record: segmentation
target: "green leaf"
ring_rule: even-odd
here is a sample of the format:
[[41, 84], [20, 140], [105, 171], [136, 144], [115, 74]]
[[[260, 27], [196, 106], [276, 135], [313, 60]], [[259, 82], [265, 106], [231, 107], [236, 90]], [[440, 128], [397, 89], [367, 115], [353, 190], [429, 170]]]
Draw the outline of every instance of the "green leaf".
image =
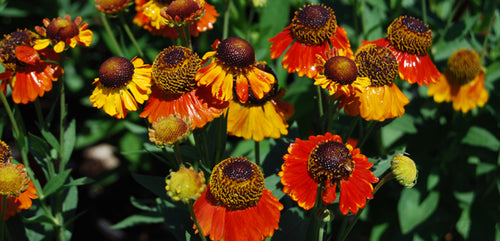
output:
[[90, 184], [96, 181], [92, 179], [87, 177], [83, 177], [81, 178], [80, 178], [73, 180], [69, 183], [64, 185], [64, 187], [65, 187], [79, 186], [84, 185]]
[[280, 199], [286, 194], [284, 194], [279, 186], [280, 181], [281, 179], [276, 173], [265, 178], [265, 185], [267, 189], [269, 189], [276, 198]]
[[498, 151], [500, 147], [500, 141], [491, 133], [487, 130], [481, 127], [475, 126], [471, 126], [466, 135], [462, 140], [462, 143], [474, 146], [482, 147], [487, 148], [493, 151]]
[[[61, 188], [62, 188], [68, 177], [71, 171], [71, 169], [67, 169], [53, 177], [49, 179], [45, 186], [43, 188], [43, 193], [46, 198], [47, 197]], [[39, 197], [43, 200], [44, 197]]]
[[438, 174], [434, 173], [430, 173], [428, 176], [427, 181], [427, 190], [429, 191], [435, 188], [437, 184], [438, 184], [440, 180], [440, 176]]
[[136, 214], [128, 217], [112, 226], [110, 227], [113, 229], [121, 229], [141, 224], [149, 224], [160, 223], [164, 222], [164, 218], [159, 213], [155, 212], [148, 212], [146, 213], [140, 214]]
[[389, 223], [383, 223], [378, 225], [377, 225], [373, 227], [370, 236], [370, 241], [374, 241], [383, 240], [382, 237], [382, 236], [387, 229], [388, 227], [389, 229]]
[[167, 197], [167, 196], [165, 188], [166, 184], [165, 181], [165, 177], [153, 176], [144, 175], [133, 173], [132, 176], [136, 181], [147, 189], [154, 193], [156, 195], [166, 201]]
[[76, 123], [75, 119], [73, 119], [67, 128], [64, 133], [64, 143], [61, 143], [63, 146], [62, 160], [64, 164], [65, 167], [70, 158], [74, 149], [76, 141]]
[[470, 208], [468, 207], [464, 209], [463, 208], [461, 215], [456, 224], [456, 228], [458, 233], [459, 233], [464, 237], [462, 238], [468, 239], [471, 225], [470, 212]]
[[131, 196], [130, 199], [131, 204], [135, 207], [143, 211], [153, 212], [157, 212], [158, 210], [157, 205], [155, 200], [148, 199], [144, 200], [138, 200], [133, 196]]
[[401, 194], [400, 199], [398, 203], [398, 213], [401, 231], [404, 234], [406, 234], [412, 230], [417, 226], [422, 223], [433, 214], [437, 207], [439, 200], [439, 196], [440, 196], [438, 192], [430, 192], [426, 199], [420, 203], [420, 199], [421, 193], [416, 189], [404, 189]]
[[40, 131], [42, 135], [49, 145], [53, 148], [57, 150], [59, 149], [59, 141], [57, 139], [52, 133], [47, 130], [43, 128]]

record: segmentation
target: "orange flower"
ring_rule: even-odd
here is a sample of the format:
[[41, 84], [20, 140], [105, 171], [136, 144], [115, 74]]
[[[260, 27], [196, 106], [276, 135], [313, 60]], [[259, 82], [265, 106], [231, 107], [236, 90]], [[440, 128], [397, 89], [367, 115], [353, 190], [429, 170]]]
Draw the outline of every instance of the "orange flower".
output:
[[379, 46], [388, 47], [392, 52], [396, 58], [399, 64], [399, 75], [401, 79], [405, 80], [411, 84], [416, 83], [421, 86], [439, 81], [440, 73], [430, 58], [427, 53], [430, 49], [432, 44], [432, 31], [418, 19], [412, 17], [402, 16], [392, 22], [387, 31], [387, 37], [372, 41], [362, 41], [362, 45], [371, 44], [375, 44]]
[[[29, 181], [27, 190], [23, 192], [18, 196], [17, 197], [13, 196], [8, 197], [6, 203], [6, 210], [4, 218], [4, 220], [8, 220], [10, 217], [14, 216], [24, 210], [31, 208], [32, 204], [32, 199], [37, 199], [38, 197], [36, 194], [37, 190], [34, 186], [32, 181]], [[2, 201], [0, 198], [0, 208], [2, 204]]]
[[[133, 20], [134, 23], [156, 35], [160, 35], [174, 39], [180, 38], [175, 27], [168, 25], [175, 20], [175, 16], [166, 17], [168, 16], [165, 10], [173, 1], [157, 0], [135, 0], [137, 13]], [[181, 11], [185, 13], [189, 12], [194, 15], [188, 14], [184, 17], [194, 21], [190, 21], [190, 32], [192, 36], [198, 36], [200, 32], [204, 32], [209, 29], [212, 29], [217, 17], [219, 16], [214, 6], [209, 4], [201, 0], [195, 2], [196, 6], [201, 6], [203, 11], [194, 11], [190, 12], [188, 7], [187, 11]], [[181, 9], [186, 10], [183, 6], [187, 5], [182, 2], [174, 3], [174, 8], [178, 10]], [[197, 16], [204, 11], [204, 13], [201, 17]], [[181, 16], [177, 15], [180, 21]], [[176, 10], [173, 14], [178, 13]], [[163, 18], [163, 14], [167, 19]], [[173, 21], [169, 21], [170, 18]]]
[[180, 26], [184, 26], [185, 24], [194, 23], [198, 21], [203, 15], [205, 10], [203, 6], [207, 3], [203, 0], [173, 0], [167, 7], [163, 8], [160, 14], [163, 18], [164, 23], [171, 27]]
[[373, 188], [372, 183], [378, 182], [378, 178], [369, 170], [373, 164], [368, 161], [366, 156], [360, 153], [359, 149], [354, 147], [350, 142], [343, 144], [340, 136], [327, 133], [324, 135], [310, 136], [308, 140], [302, 140], [297, 138], [295, 143], [290, 144], [288, 148], [288, 153], [283, 156], [284, 162], [279, 173], [283, 186], [283, 192], [289, 194], [292, 199], [298, 202], [298, 205], [306, 210], [311, 209], [314, 205], [316, 200], [318, 184], [322, 184], [321, 195], [322, 199], [325, 204], [333, 203], [336, 200], [338, 184], [340, 190], [339, 209], [345, 215], [350, 211], [354, 213], [358, 212], [359, 208], [364, 208], [367, 199], [372, 199]]
[[465, 113], [477, 107], [483, 107], [488, 100], [489, 96], [484, 86], [485, 80], [485, 70], [481, 65], [481, 61], [476, 51], [464, 49], [461, 49], [454, 52], [447, 62], [447, 69], [444, 74], [440, 74], [441, 81], [428, 86], [428, 95], [433, 96], [434, 100], [439, 103], [444, 101], [453, 103], [453, 109]]
[[[272, 236], [275, 230], [277, 230], [281, 211], [283, 206], [276, 197], [272, 195], [271, 191], [265, 189], [264, 178], [260, 168], [255, 164], [242, 157], [236, 158], [232, 157], [224, 160], [214, 167], [207, 190], [196, 201], [193, 208], [196, 217], [204, 234], [209, 236], [211, 240], [217, 241], [221, 240], [242, 241], [261, 241], [268, 237]], [[195, 225], [196, 232], [199, 231]]]
[[178, 46], [171, 46], [160, 53], [154, 61], [152, 74], [154, 82], [154, 88], [151, 97], [147, 102], [144, 111], [139, 115], [142, 117], [148, 117], [148, 121], [152, 123], [156, 122], [160, 117], [165, 117], [174, 114], [178, 114], [192, 122], [193, 127], [201, 128], [207, 123], [220, 116], [227, 106], [227, 102], [217, 100], [211, 96], [209, 89], [202, 87], [197, 87], [194, 79], [197, 72], [201, 67], [201, 60], [196, 53], [187, 48]]
[[42, 21], [45, 27], [35, 26], [36, 32], [48, 39], [42, 39], [36, 40], [34, 48], [37, 50], [46, 49], [51, 43], [55, 43], [53, 48], [56, 53], [60, 53], [65, 50], [66, 46], [67, 45], [73, 49], [77, 44], [87, 47], [91, 44], [93, 35], [92, 31], [88, 29], [88, 25], [86, 22], [82, 23], [82, 19], [79, 15], [73, 22], [68, 14], [63, 18], [59, 17], [55, 18], [51, 21], [47, 18]]
[[235, 91], [239, 100], [243, 103], [247, 101], [249, 94], [249, 89], [259, 99], [263, 98], [264, 94], [270, 91], [273, 83], [276, 81], [274, 76], [256, 67], [255, 54], [253, 47], [245, 40], [238, 37], [230, 37], [222, 41], [216, 40], [212, 46], [215, 51], [208, 52], [202, 57], [206, 61], [212, 57], [212, 62], [207, 66], [200, 69], [196, 75], [196, 80], [199, 86], [207, 86], [211, 88], [212, 95], [220, 100], [227, 101], [233, 99], [233, 81], [236, 85]]
[[316, 54], [325, 58], [325, 53], [331, 48], [337, 49], [346, 52], [346, 57], [352, 57], [353, 55], [345, 29], [337, 25], [337, 21], [332, 9], [321, 4], [318, 5], [310, 4], [296, 11], [292, 23], [274, 37], [268, 40], [272, 42], [271, 49], [271, 58], [275, 59], [282, 55], [289, 46], [292, 45], [285, 54], [282, 61], [282, 66], [290, 73], [297, 72], [299, 76], [306, 76], [313, 79], [319, 72], [315, 66]]
[[6, 93], [6, 85], [8, 81], [12, 88], [12, 97], [14, 102], [26, 104], [33, 101], [38, 97], [42, 97], [44, 93], [52, 89], [52, 81], [56, 81], [63, 72], [63, 69], [58, 65], [54, 63], [45, 62], [44, 59], [49, 58], [52, 60], [57, 60], [59, 56], [51, 50], [36, 51], [33, 47], [34, 43], [39, 39], [38, 35], [28, 30], [18, 30], [6, 36], [0, 44], [0, 61], [5, 68], [5, 72], [0, 73], [0, 79], [2, 82], [2, 90]]
[[355, 92], [355, 96], [346, 96], [339, 92], [335, 98], [340, 98], [339, 108], [343, 107], [346, 114], [353, 116], [359, 115], [366, 120], [374, 120], [383, 121], [387, 119], [398, 117], [404, 114], [405, 111], [404, 106], [408, 104], [409, 100], [401, 91], [394, 82], [398, 74], [398, 64], [396, 59], [388, 48], [379, 46], [372, 44], [361, 46], [357, 51], [355, 57], [355, 61], [358, 66], [358, 72], [361, 77], [368, 77], [370, 81], [369, 85], [363, 86], [360, 92]]
[[127, 110], [135, 112], [138, 108], [137, 102], [141, 104], [148, 99], [151, 92], [151, 66], [143, 63], [145, 62], [140, 58], [136, 57], [130, 61], [123, 57], [119, 57], [115, 56], [110, 58], [101, 64], [99, 71], [99, 77], [94, 80], [93, 84], [97, 84], [88, 101], [92, 102], [94, 107], [103, 108], [104, 112], [113, 117], [120, 119], [126, 118]]

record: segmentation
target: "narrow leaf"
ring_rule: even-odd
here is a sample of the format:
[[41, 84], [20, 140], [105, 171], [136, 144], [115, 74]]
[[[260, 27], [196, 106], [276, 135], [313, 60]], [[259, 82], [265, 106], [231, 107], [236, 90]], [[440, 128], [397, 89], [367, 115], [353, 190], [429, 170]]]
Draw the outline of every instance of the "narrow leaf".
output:
[[128, 217], [116, 224], [110, 227], [113, 229], [121, 229], [141, 224], [149, 224], [160, 223], [164, 222], [164, 221], [163, 217], [159, 214], [155, 212], [147, 212], [149, 213], [139, 214], [133, 215]]
[[462, 140], [462, 143], [468, 144], [473, 146], [484, 147], [489, 149], [493, 151], [498, 151], [500, 147], [500, 141], [491, 133], [487, 130], [483, 128], [476, 126], [472, 126], [468, 131], [466, 135]]
[[43, 192], [46, 197], [47, 196], [48, 196], [55, 192], [61, 188], [62, 188], [69, 175], [71, 171], [71, 169], [67, 169], [62, 172], [58, 174], [52, 178], [50, 178], [45, 186], [44, 185]]
[[63, 152], [62, 160], [65, 165], [66, 165], [70, 158], [76, 143], [76, 123], [74, 119], [70, 122], [69, 127], [65, 130], [64, 135], [64, 143], [60, 143], [62, 144], [64, 149]]

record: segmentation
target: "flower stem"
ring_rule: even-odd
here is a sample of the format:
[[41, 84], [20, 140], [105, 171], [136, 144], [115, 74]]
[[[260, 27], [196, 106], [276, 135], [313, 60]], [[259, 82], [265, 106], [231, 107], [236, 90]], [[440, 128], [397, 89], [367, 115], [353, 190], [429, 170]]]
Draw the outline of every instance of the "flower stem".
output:
[[180, 167], [182, 164], [183, 163], [181, 154], [180, 149], [179, 143], [175, 143], [174, 146], [175, 158], [176, 156], [177, 161], [177, 165]]
[[[353, 220], [349, 225], [344, 231], [340, 237], [336, 240], [338, 241], [344, 241], [352, 230], [355, 225], [359, 219], [364, 209], [365, 208], [361, 209], [356, 213], [356, 214]], [[377, 191], [382, 187], [382, 185], [389, 181], [394, 177], [392, 172], [387, 173], [382, 179], [375, 187], [372, 193], [372, 196], [374, 196]], [[366, 203], [365, 207], [367, 206], [370, 200], [369, 198]]]
[[100, 17], [103, 24], [105, 28], [107, 33], [114, 45], [118, 54], [123, 57], [125, 57], [124, 53], [121, 48], [113, 33], [113, 32], [109, 24], [106, 14], [103, 12], [101, 12]]
[[[59, 81], [59, 91], [60, 109], [59, 130], [59, 148], [60, 146], [59, 153], [59, 167], [58, 171], [61, 172], [65, 169], [64, 153], [65, 142], [64, 137], [64, 128], [66, 113], [66, 106], [65, 93], [64, 82], [62, 78], [60, 78]], [[62, 62], [61, 65], [62, 67]]]
[[[2, 201], [1, 209], [0, 224], [0, 241], [4, 241], [5, 235], [5, 223], [4, 216], [5, 218], [6, 209], [7, 195], [1, 195]], [[2, 92], [1, 89], [0, 92]]]
[[259, 167], [260, 165], [260, 142], [254, 141], [254, 146], [255, 146], [254, 150], [255, 154], [255, 162]]
[[226, 7], [224, 15], [223, 30], [223, 34], [222, 39], [226, 39], [228, 36], [229, 20], [230, 14], [230, 10], [231, 0], [227, 0]]
[[188, 209], [193, 220], [197, 228], [199, 235], [202, 240], [202, 241], [206, 241], [206, 238], [200, 225], [197, 219], [193, 209], [193, 204], [194, 204], [193, 200], [190, 200], [188, 204]]
[[119, 17], [123, 27], [126, 33], [132, 42], [134, 46], [137, 50], [141, 58], [144, 58], [144, 54], [141, 48], [129, 27], [124, 18], [122, 11], [120, 11]]

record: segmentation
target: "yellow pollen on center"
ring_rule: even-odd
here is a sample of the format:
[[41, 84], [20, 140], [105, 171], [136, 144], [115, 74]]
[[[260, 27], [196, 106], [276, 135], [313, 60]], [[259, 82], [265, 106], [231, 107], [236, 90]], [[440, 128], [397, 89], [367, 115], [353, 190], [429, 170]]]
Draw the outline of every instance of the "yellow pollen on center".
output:
[[19, 168], [14, 164], [10, 163], [0, 163], [0, 195], [10, 195], [17, 196], [27, 188], [27, 174]]

